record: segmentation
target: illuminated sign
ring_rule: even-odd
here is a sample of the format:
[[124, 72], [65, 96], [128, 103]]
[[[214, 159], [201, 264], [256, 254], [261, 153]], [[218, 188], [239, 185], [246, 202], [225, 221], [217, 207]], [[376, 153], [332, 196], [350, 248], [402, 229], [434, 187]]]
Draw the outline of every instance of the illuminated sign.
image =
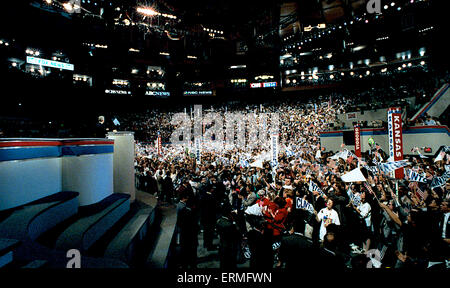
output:
[[265, 82], [261, 83], [251, 83], [250, 86], [252, 88], [260, 88], [275, 87], [277, 86], [277, 82]]
[[118, 90], [106, 89], [105, 92], [107, 94], [114, 94], [127, 95], [131, 95], [131, 92], [130, 91]]
[[361, 138], [361, 128], [357, 125], [354, 126], [355, 145], [355, 154], [357, 157], [361, 157], [361, 142], [360, 144]]
[[165, 97], [170, 96], [170, 92], [164, 91], [146, 91], [145, 94], [147, 96], [154, 96]]
[[[402, 119], [401, 108], [388, 108], [388, 128], [389, 150], [389, 158], [393, 159], [393, 161], [398, 161], [403, 160], [403, 146], [402, 123]], [[404, 170], [400, 168], [395, 170], [391, 176], [393, 176], [397, 179], [404, 179]]]
[[213, 95], [213, 91], [184, 91], [184, 96], [189, 96], [206, 95]]
[[35, 57], [27, 56], [27, 63], [43, 66], [54, 68], [64, 69], [65, 70], [69, 70], [73, 71], [74, 70], [74, 66], [73, 64], [55, 61], [39, 58]]

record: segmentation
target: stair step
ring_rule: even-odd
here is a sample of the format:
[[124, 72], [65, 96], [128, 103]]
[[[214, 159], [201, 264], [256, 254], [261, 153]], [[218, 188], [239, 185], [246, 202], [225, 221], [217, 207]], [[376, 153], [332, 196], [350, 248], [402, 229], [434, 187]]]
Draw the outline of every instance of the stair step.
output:
[[175, 231], [176, 220], [177, 216], [176, 213], [176, 209], [169, 207], [162, 207], [160, 208], [162, 220], [160, 224], [160, 232], [157, 239], [154, 247], [147, 259], [147, 267], [154, 268], [165, 268], [167, 264], [170, 250]]
[[21, 267], [21, 268], [30, 269], [42, 268], [48, 265], [48, 261], [44, 260], [35, 260], [33, 261], [32, 261], [26, 265]]
[[155, 211], [153, 208], [146, 208], [140, 210], [134, 215], [109, 244], [104, 255], [106, 257], [119, 259], [130, 264], [134, 262], [137, 252], [142, 245], [145, 238], [147, 238], [151, 225], [153, 224]]
[[0, 256], [0, 268], [5, 266], [9, 264], [13, 261], [13, 251], [10, 251]]
[[48, 196], [11, 210], [6, 217], [5, 216], [0, 224], [0, 234], [2, 237], [22, 240], [30, 239], [34, 240], [46, 231], [52, 228], [77, 212], [78, 206], [78, 201], [76, 198], [79, 193], [75, 192], [66, 192], [64, 191]]
[[93, 209], [94, 213], [88, 216], [80, 218], [80, 219], [68, 227], [57, 239], [55, 247], [56, 249], [65, 250], [76, 248], [82, 251], [86, 251], [119, 220], [128, 212], [130, 208], [129, 195], [117, 193], [107, 197], [99, 204], [97, 208]]

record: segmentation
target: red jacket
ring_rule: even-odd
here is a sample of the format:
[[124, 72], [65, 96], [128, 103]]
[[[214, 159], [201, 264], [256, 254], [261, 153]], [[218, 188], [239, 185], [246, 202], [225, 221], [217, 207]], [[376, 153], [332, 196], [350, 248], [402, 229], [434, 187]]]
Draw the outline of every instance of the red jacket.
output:
[[293, 204], [293, 200], [290, 198], [286, 198], [285, 201], [286, 199], [286, 203], [285, 207], [286, 209], [290, 208], [292, 209]]
[[274, 213], [274, 217], [269, 217], [271, 218], [267, 219], [268, 224], [268, 228], [273, 229], [273, 235], [276, 236], [281, 235], [281, 234], [285, 228], [284, 223], [288, 215], [287, 209], [285, 207], [279, 209]]

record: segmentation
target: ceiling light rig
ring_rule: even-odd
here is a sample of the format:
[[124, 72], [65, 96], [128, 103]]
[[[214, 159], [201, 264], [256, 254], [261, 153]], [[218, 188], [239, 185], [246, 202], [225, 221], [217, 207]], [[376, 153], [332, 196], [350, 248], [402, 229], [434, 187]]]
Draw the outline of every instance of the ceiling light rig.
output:
[[178, 18], [174, 15], [163, 13], [161, 13], [155, 10], [154, 8], [150, 7], [137, 7], [136, 10], [137, 12], [150, 17], [155, 16], [159, 16], [171, 19], [176, 19]]

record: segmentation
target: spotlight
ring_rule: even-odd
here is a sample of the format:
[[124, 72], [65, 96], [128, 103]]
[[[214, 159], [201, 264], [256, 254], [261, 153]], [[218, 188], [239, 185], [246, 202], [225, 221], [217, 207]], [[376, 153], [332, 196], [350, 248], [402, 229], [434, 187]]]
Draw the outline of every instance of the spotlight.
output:
[[73, 7], [71, 3], [67, 2], [68, 3], [64, 3], [63, 6], [66, 11], [71, 12], [73, 11]]
[[151, 8], [147, 8], [139, 7], [137, 8], [137, 12], [141, 13], [145, 15], [150, 16], [160, 15], [160, 13]]

